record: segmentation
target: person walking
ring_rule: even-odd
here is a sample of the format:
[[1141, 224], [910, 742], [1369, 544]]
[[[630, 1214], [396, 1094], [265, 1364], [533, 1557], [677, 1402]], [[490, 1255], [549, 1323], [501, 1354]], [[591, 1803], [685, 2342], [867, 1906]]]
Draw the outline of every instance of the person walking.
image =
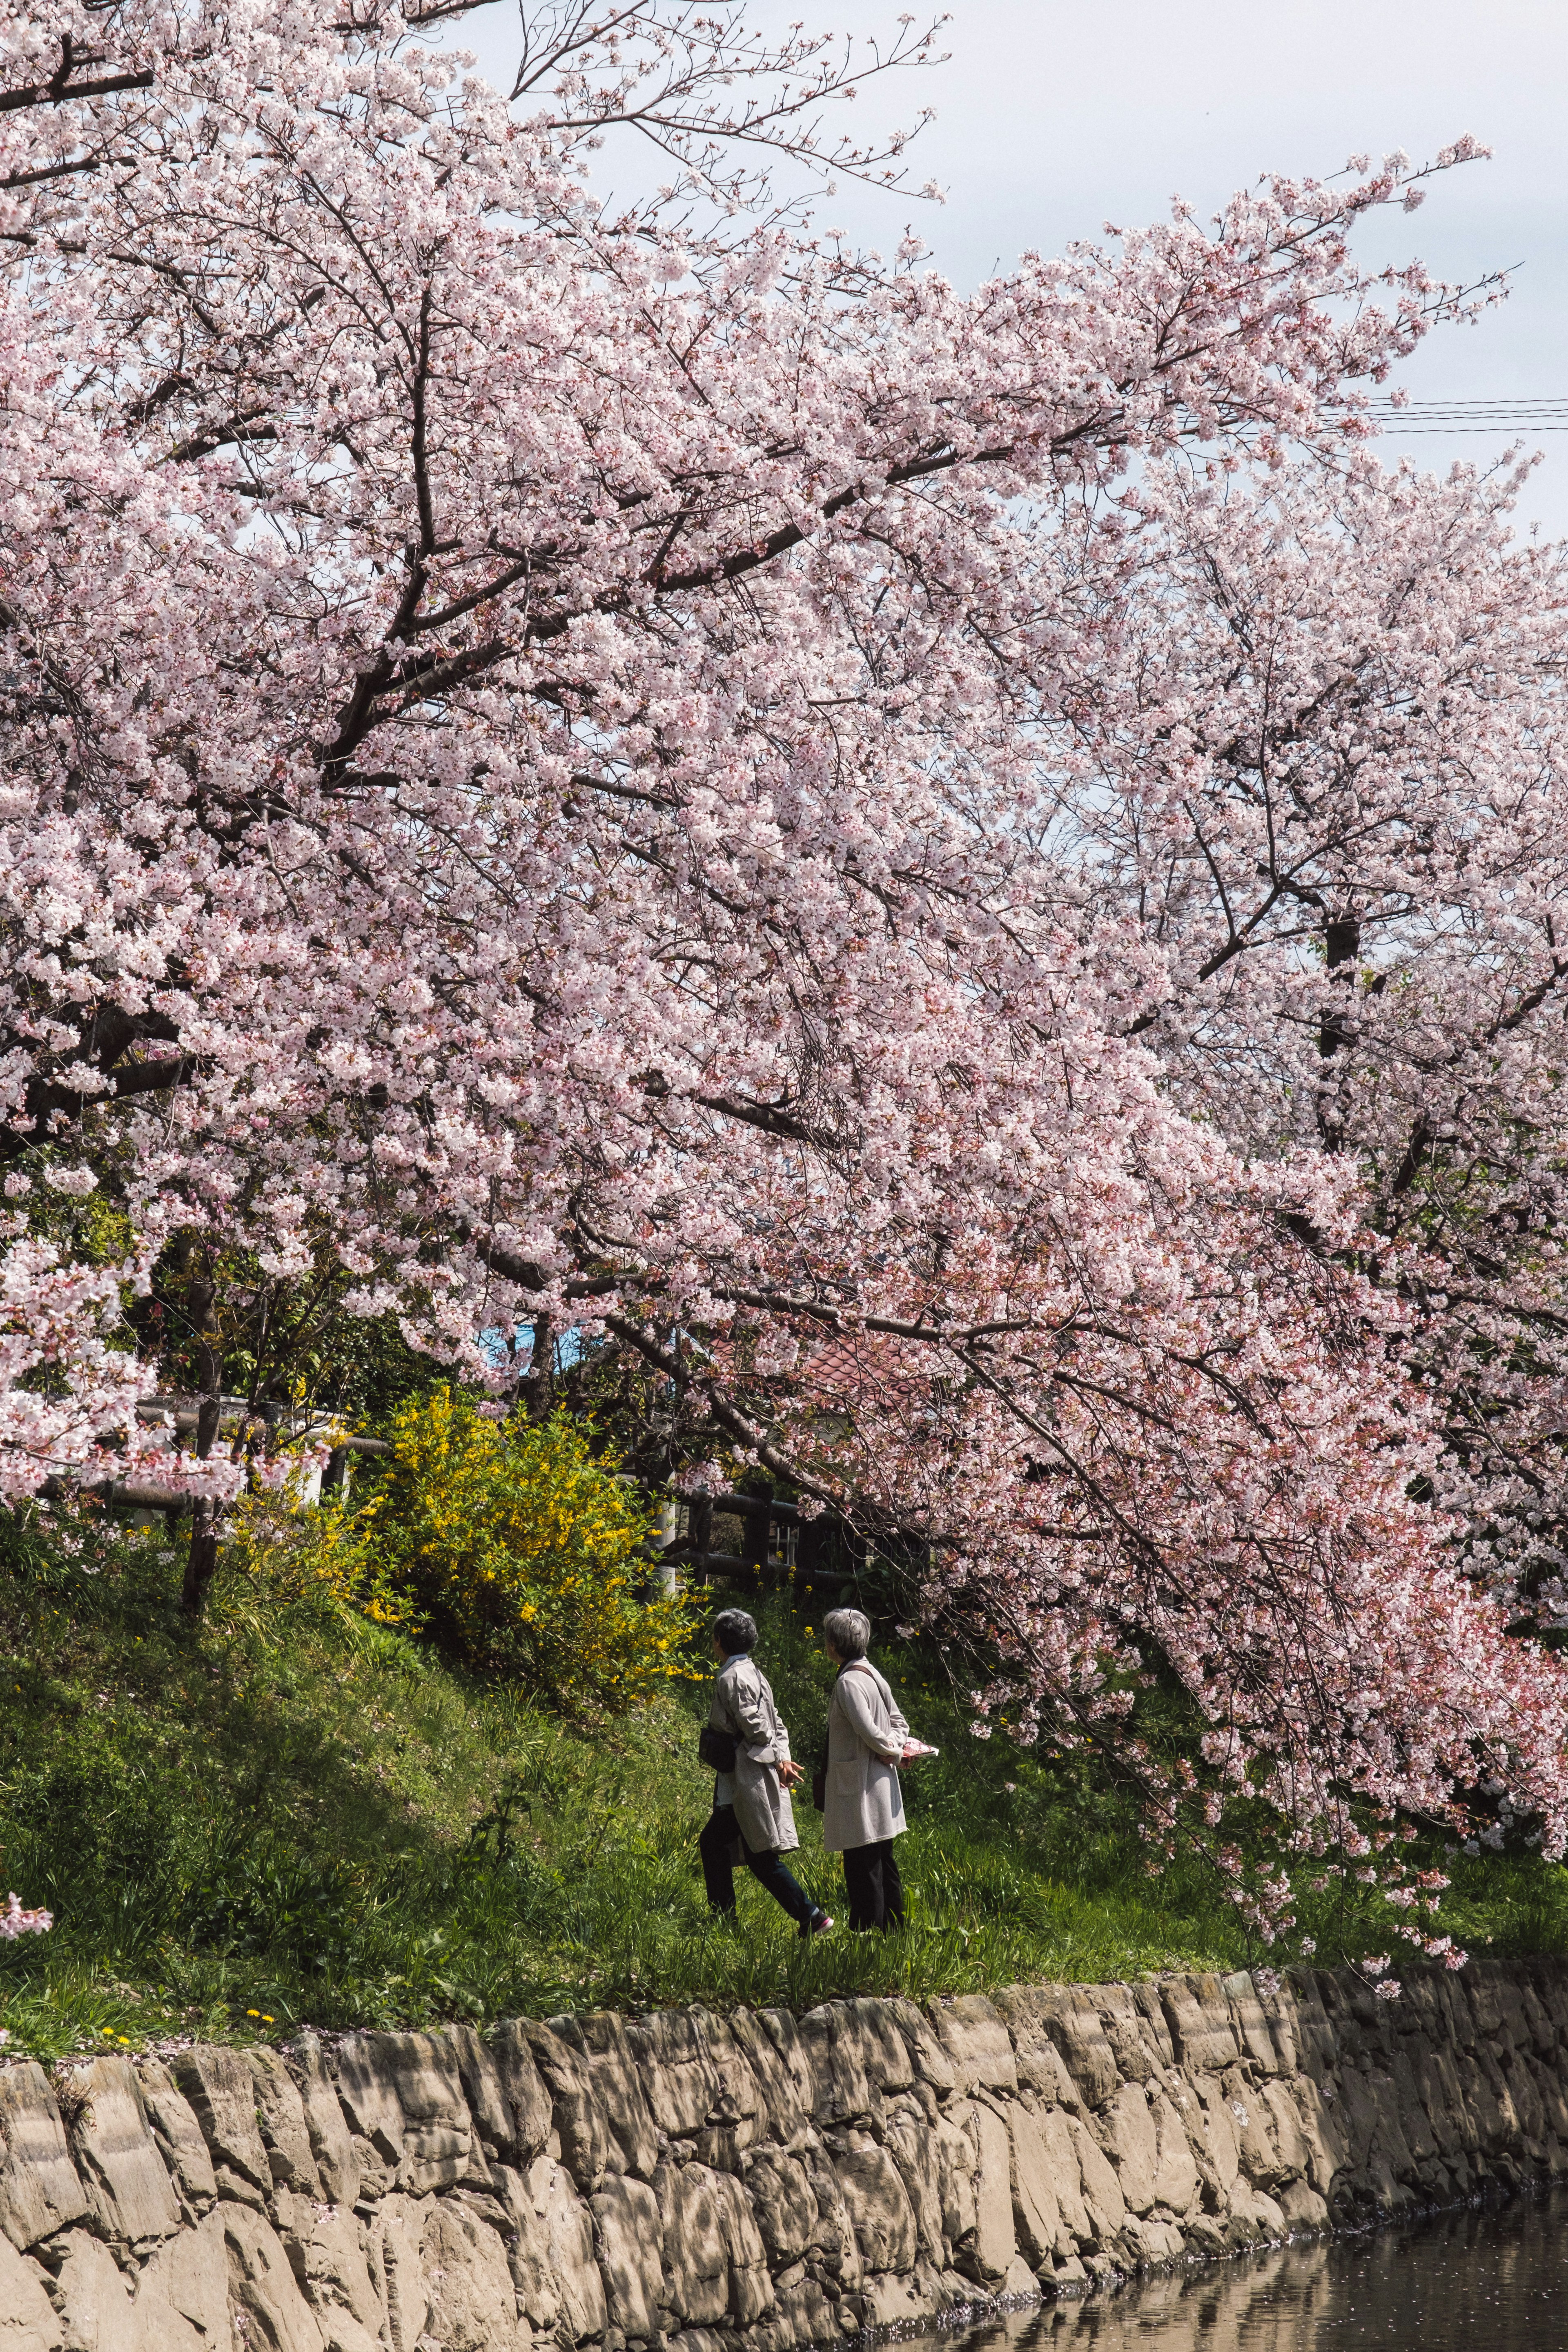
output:
[[915, 1740], [885, 1678], [867, 1657], [871, 1625], [863, 1612], [847, 1606], [827, 1612], [821, 1633], [826, 1656], [839, 1668], [829, 1706], [823, 1810], [825, 1849], [842, 1853], [851, 1930], [887, 1929], [903, 1923], [905, 1900], [892, 1842], [907, 1827], [898, 1767], [932, 1751]]
[[714, 1621], [714, 1654], [721, 1663], [699, 1754], [716, 1767], [713, 1809], [698, 1842], [709, 1902], [719, 1914], [733, 1916], [737, 1907], [732, 1872], [739, 1860], [796, 1923], [803, 1938], [824, 1932], [835, 1925], [830, 1916], [808, 1895], [780, 1856], [799, 1847], [788, 1790], [801, 1780], [801, 1768], [790, 1759], [788, 1732], [778, 1712], [769, 1683], [751, 1654], [759, 1638], [755, 1622], [743, 1611], [725, 1610]]

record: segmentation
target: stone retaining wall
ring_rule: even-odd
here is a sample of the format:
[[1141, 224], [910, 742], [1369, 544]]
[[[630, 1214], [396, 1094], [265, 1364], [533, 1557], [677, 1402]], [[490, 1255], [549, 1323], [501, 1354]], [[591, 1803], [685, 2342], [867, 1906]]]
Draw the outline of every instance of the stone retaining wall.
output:
[[1075, 2292], [1106, 2273], [1163, 2266], [1568, 2172], [1568, 1968], [1488, 1964], [1408, 1982], [1403, 2001], [1382, 2003], [1351, 1978], [1302, 1971], [1269, 1998], [1246, 1975], [1178, 1977], [1136, 1986], [1024, 1988], [990, 1999], [837, 2000], [797, 2020], [784, 2013], [612, 2015], [299, 2042], [283, 2053], [196, 2046], [165, 2063], [109, 2056], [50, 2077], [31, 2062], [0, 2068], [0, 2352], [529, 2352], [543, 2340], [565, 2352], [779, 2352], [999, 2297]]

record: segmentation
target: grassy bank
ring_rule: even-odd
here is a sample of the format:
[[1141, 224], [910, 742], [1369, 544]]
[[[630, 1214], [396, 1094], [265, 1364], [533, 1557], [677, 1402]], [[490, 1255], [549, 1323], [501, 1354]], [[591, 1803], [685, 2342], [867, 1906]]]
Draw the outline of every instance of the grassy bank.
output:
[[[75, 1566], [42, 1546], [0, 1569], [0, 1885], [58, 1913], [53, 1934], [0, 1947], [0, 2032], [40, 2056], [183, 2036], [280, 2039], [299, 2025], [397, 2024], [605, 2004], [814, 2000], [840, 1990], [968, 1990], [1024, 1979], [1107, 1979], [1184, 1965], [1232, 1967], [1260, 1957], [1194, 1864], [1147, 1878], [1128, 1804], [1095, 1766], [971, 1739], [936, 1661], [914, 1650], [882, 1652], [915, 1728], [944, 1752], [907, 1780], [910, 1830], [900, 1851], [912, 1901], [910, 1931], [888, 1939], [836, 1935], [807, 1947], [743, 1874], [738, 1926], [709, 1919], [693, 1845], [712, 1787], [693, 1752], [703, 1697], [695, 1686], [631, 1720], [574, 1727], [468, 1678], [412, 1639], [229, 1570], [200, 1629], [179, 1618], [174, 1555], [149, 1539], [91, 1544]], [[1460, 1938], [1498, 1950], [1568, 1949], [1568, 1880], [1532, 1857], [1458, 1861], [1444, 1921]], [[765, 1661], [802, 1755], [812, 1749], [825, 1715], [829, 1679], [804, 1617], [780, 1601], [763, 1612]], [[817, 1816], [802, 1805], [800, 1875], [830, 1908], [842, 1909], [838, 1864], [822, 1853]], [[1375, 1925], [1315, 1920], [1321, 1959]]]

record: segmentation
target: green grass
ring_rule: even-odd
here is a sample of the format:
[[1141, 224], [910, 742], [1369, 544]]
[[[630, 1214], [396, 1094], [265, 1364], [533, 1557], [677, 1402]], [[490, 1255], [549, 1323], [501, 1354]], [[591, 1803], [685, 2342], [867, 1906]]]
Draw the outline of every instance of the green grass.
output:
[[[1131, 1807], [1097, 1763], [973, 1740], [932, 1656], [895, 1645], [879, 1653], [917, 1731], [944, 1750], [905, 1780], [910, 1828], [900, 1849], [912, 1914], [904, 1935], [799, 1942], [784, 1917], [742, 1873], [736, 1925], [709, 1918], [694, 1845], [712, 1789], [694, 1755], [703, 1696], [696, 1687], [633, 1720], [573, 1727], [461, 1674], [416, 1641], [314, 1600], [286, 1600], [237, 1570], [222, 1570], [207, 1622], [194, 1630], [177, 1613], [178, 1561], [157, 1541], [101, 1535], [71, 1564], [53, 1543], [16, 1546], [0, 1564], [0, 1885], [57, 1912], [52, 1934], [0, 1946], [0, 2031], [40, 2057], [183, 2037], [279, 2040], [299, 2026], [396, 2025], [603, 2005], [765, 2002], [804, 2007], [833, 1992], [973, 1990], [1023, 1979], [1114, 1980], [1178, 1966], [1233, 1967], [1261, 1957], [1194, 1862], [1147, 1876]], [[1462, 1862], [1443, 1924], [1499, 1951], [1568, 1948], [1568, 1876], [1526, 1854]], [[830, 1678], [804, 1618], [778, 1601], [764, 1608], [764, 1659], [801, 1756], [812, 1753], [824, 1723]], [[818, 1817], [802, 1802], [799, 1875], [828, 1907], [842, 1911], [840, 1865], [822, 1852]], [[1324, 1960], [1379, 1940], [1375, 1916], [1310, 1919]]]

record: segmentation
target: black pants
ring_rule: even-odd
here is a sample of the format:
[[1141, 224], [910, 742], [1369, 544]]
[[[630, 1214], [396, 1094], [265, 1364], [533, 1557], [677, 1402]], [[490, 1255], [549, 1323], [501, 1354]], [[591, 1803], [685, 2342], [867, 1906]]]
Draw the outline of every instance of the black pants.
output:
[[851, 1930], [885, 1929], [904, 1922], [903, 1891], [891, 1839], [845, 1850], [842, 1855], [848, 1906], [848, 1924]]
[[818, 1908], [782, 1860], [778, 1849], [752, 1852], [741, 1837], [733, 1805], [715, 1808], [700, 1833], [699, 1843], [709, 1902], [717, 1910], [731, 1913], [737, 1906], [732, 1875], [734, 1850], [738, 1843], [745, 1864], [759, 1883], [803, 1928], [816, 1915]]

